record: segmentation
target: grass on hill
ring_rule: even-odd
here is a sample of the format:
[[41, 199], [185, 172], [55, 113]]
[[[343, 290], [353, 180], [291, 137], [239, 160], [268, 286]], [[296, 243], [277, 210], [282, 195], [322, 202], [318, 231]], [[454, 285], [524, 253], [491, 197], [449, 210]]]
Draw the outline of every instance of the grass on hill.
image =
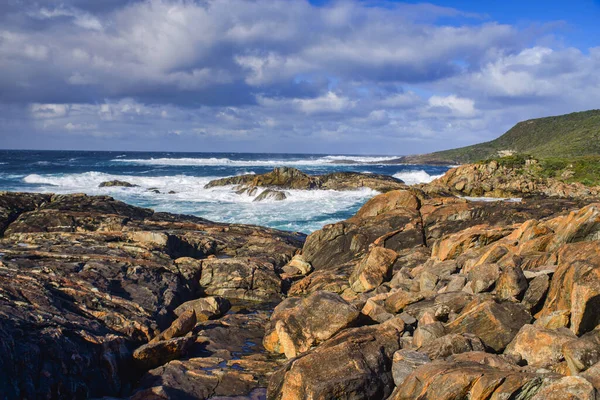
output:
[[[559, 159], [571, 159], [588, 156], [600, 156], [600, 109], [524, 121], [517, 124], [503, 135], [492, 141], [465, 147], [422, 155], [405, 157], [406, 162], [439, 163], [459, 164], [475, 162], [479, 160], [497, 158], [502, 152], [522, 154], [528, 154], [539, 159], [547, 159], [554, 158], [560, 164]], [[579, 160], [585, 164], [588, 162]]]

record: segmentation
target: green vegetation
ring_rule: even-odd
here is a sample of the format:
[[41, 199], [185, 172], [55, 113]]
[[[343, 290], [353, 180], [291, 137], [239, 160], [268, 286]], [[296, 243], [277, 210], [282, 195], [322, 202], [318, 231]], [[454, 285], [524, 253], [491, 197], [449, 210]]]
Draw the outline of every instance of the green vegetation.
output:
[[[555, 159], [549, 165], [554, 163], [561, 164], [561, 160], [589, 156], [600, 156], [600, 109], [558, 116], [536, 119], [520, 122], [502, 136], [492, 141], [466, 147], [422, 155], [405, 157], [403, 161], [413, 163], [443, 163], [454, 164], [471, 163], [480, 160], [496, 158], [503, 153], [527, 154], [541, 160]], [[582, 165], [588, 165], [588, 161], [581, 159]], [[582, 176], [587, 174], [582, 170]]]
[[588, 186], [600, 186], [600, 156], [588, 156], [568, 158], [551, 157], [547, 158], [535, 158], [529, 155], [519, 154], [514, 155], [478, 161], [478, 163], [486, 163], [491, 161], [495, 161], [500, 165], [509, 168], [516, 169], [518, 174], [525, 174], [545, 178], [552, 178], [569, 183], [578, 182]]

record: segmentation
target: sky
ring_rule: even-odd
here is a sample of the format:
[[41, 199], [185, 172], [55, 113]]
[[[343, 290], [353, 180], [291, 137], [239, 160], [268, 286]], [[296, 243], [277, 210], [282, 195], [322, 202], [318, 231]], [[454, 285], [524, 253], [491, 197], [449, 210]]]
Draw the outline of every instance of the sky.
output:
[[24, 149], [258, 152], [403, 155], [428, 152], [492, 140], [521, 120], [600, 108], [600, 0], [495, 1], [443, 0], [430, 2], [371, 0], [100, 0], [1, 0], [0, 5], [0, 149]]

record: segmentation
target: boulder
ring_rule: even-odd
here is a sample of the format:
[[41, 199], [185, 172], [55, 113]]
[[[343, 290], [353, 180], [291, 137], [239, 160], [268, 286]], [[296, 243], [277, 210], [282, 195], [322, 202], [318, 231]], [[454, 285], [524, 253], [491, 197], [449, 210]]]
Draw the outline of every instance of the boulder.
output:
[[192, 330], [196, 324], [197, 320], [195, 309], [191, 308], [180, 314], [178, 318], [172, 323], [170, 327], [162, 332], [149, 342], [154, 343], [161, 341], [184, 336]]
[[193, 309], [199, 321], [203, 315], [206, 319], [215, 319], [224, 315], [231, 307], [231, 303], [226, 298], [220, 297], [207, 297], [188, 301], [180, 305], [174, 311], [176, 315], [180, 316], [185, 312]]
[[285, 192], [271, 189], [267, 189], [262, 192], [252, 201], [257, 202], [268, 200], [279, 201], [286, 200], [287, 196]]
[[137, 367], [144, 370], [148, 370], [162, 365], [172, 360], [182, 357], [195, 341], [195, 337], [178, 337], [161, 341], [151, 342], [136, 349], [133, 354], [133, 359]]
[[331, 338], [313, 350], [289, 361], [271, 377], [267, 392], [267, 399], [272, 400], [297, 399], [336, 399], [340, 400], [361, 399], [384, 399], [390, 395], [394, 384], [392, 373], [392, 361], [394, 353], [400, 349], [403, 330], [403, 323], [396, 318], [379, 325], [348, 329]]
[[263, 343], [265, 348], [269, 351], [277, 353], [284, 353], [289, 359], [309, 350], [313, 346], [330, 338], [338, 332], [353, 325], [361, 315], [358, 309], [344, 300], [337, 294], [322, 291], [318, 291], [303, 299], [290, 297], [279, 304], [275, 309], [268, 325]]
[[421, 352], [405, 349], [394, 352], [392, 368], [392, 373], [395, 385], [397, 386], [401, 385], [408, 376], [417, 368], [422, 365], [432, 362], [427, 355]]
[[398, 256], [395, 251], [381, 247], [374, 247], [357, 265], [349, 279], [351, 289], [358, 293], [369, 291], [379, 286], [385, 281], [389, 281], [391, 278], [392, 267]]
[[500, 276], [497, 281], [495, 291], [497, 297], [504, 300], [516, 301], [521, 299], [525, 291], [528, 287], [528, 283], [520, 267], [514, 267], [503, 267]]
[[523, 305], [507, 302], [497, 302], [493, 300], [483, 300], [485, 301], [474, 300], [452, 321], [446, 325], [447, 330], [452, 333], [470, 333], [479, 337], [486, 346], [491, 348], [495, 351], [500, 352], [510, 343], [522, 326], [531, 322], [531, 316]]
[[211, 296], [218, 296], [227, 298], [262, 301], [280, 299], [282, 291], [282, 282], [280, 278], [275, 272], [274, 264], [259, 259], [249, 258], [234, 258], [220, 259], [216, 258], [203, 260], [201, 275], [199, 282], [204, 293]]
[[485, 348], [481, 340], [474, 335], [464, 333], [466, 334], [450, 334], [434, 339], [419, 349], [419, 351], [427, 355], [431, 360], [442, 359], [452, 355], [474, 351], [484, 351]]
[[563, 343], [562, 351], [572, 374], [576, 374], [587, 369], [600, 361], [600, 330], [595, 330], [585, 334], [580, 338], [575, 338], [569, 341]]
[[558, 267], [551, 280], [550, 287], [544, 306], [539, 317], [547, 316], [553, 312], [565, 310], [570, 313], [570, 329], [578, 335], [591, 331], [600, 323], [600, 247], [597, 242], [581, 242], [564, 245], [558, 252]]
[[496, 264], [485, 263], [474, 267], [467, 273], [467, 283], [473, 293], [479, 293], [487, 291], [493, 288], [500, 275], [500, 267]]
[[584, 378], [575, 376], [567, 376], [543, 386], [530, 400], [596, 400], [596, 392], [594, 386]]
[[[419, 367], [402, 382], [395, 390], [389, 400], [408, 400], [427, 399], [446, 400], [463, 399], [480, 400], [493, 399], [528, 398], [538, 391], [542, 383], [542, 378], [539, 374], [523, 371], [507, 370], [476, 362], [454, 361], [446, 361], [438, 360]], [[515, 397], [518, 393], [521, 397]]]
[[415, 293], [407, 292], [403, 290], [399, 289], [389, 295], [385, 301], [385, 306], [388, 311], [392, 313], [398, 313], [402, 311], [405, 307], [409, 305], [417, 302], [423, 299], [423, 295], [419, 293]]
[[437, 321], [432, 323], [424, 324], [420, 321], [419, 324], [413, 335], [413, 343], [416, 347], [420, 347], [428, 344], [434, 340], [441, 337], [445, 335], [445, 327], [441, 322]]
[[562, 345], [577, 338], [570, 330], [565, 328], [553, 329], [542, 328], [534, 325], [527, 324], [522, 327], [514, 338], [505, 349], [504, 354], [517, 356], [526, 361], [528, 365], [543, 367], [551, 366], [560, 362], [563, 358]]

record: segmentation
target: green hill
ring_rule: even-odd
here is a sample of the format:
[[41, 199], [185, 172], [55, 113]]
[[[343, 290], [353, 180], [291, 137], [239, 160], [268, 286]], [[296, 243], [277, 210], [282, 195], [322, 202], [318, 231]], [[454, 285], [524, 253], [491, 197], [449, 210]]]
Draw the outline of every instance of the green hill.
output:
[[585, 156], [600, 156], [600, 110], [583, 111], [565, 115], [541, 118], [520, 122], [503, 135], [492, 141], [466, 147], [432, 153], [428, 154], [403, 157], [402, 162], [417, 163], [464, 164], [511, 154], [528, 154], [538, 159], [551, 158], [575, 158]]

